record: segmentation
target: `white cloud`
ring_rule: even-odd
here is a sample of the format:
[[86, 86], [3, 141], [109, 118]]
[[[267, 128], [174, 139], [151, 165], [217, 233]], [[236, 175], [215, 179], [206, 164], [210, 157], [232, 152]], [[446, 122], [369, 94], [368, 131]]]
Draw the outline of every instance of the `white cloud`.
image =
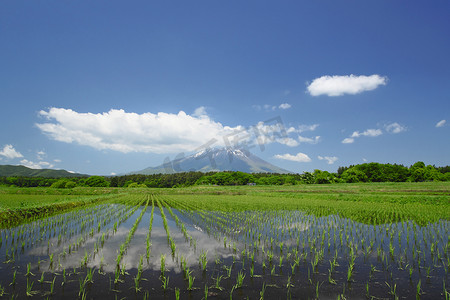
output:
[[342, 140], [342, 143], [346, 144], [350, 144], [355, 142], [355, 138], [358, 138], [362, 136], [372, 137], [376, 137], [383, 134], [383, 132], [379, 129], [368, 129], [362, 132], [356, 131], [353, 132], [351, 136]]
[[193, 114], [193, 116], [198, 117], [207, 116], [206, 109], [204, 106], [201, 106], [196, 109], [195, 110]]
[[288, 103], [283, 103], [279, 105], [279, 108], [285, 110], [291, 108], [291, 105]]
[[342, 142], [342, 143], [347, 144], [354, 143], [354, 138], [345, 138]]
[[286, 145], [290, 147], [294, 147], [300, 145], [298, 144], [300, 143], [295, 140], [291, 138], [287, 137], [285, 138], [280, 138], [276, 140], [278, 143]]
[[254, 126], [247, 128], [239, 125], [234, 127], [226, 126], [211, 119], [206, 113], [202, 106], [195, 111], [195, 115], [188, 115], [181, 110], [178, 114], [162, 113], [128, 113], [123, 110], [117, 110], [113, 109], [104, 113], [79, 113], [70, 109], [58, 108], [51, 108], [47, 111], [41, 111], [40, 116], [47, 118], [46, 122], [35, 124], [40, 130], [54, 140], [88, 146], [100, 150], [112, 150], [127, 153], [132, 152], [155, 153], [171, 153], [196, 151], [208, 143], [210, 147], [221, 147], [225, 146], [256, 143], [261, 144], [279, 143], [292, 147], [298, 145], [298, 141], [288, 136], [283, 124], [279, 122], [260, 122]]
[[302, 143], [317, 144], [320, 140], [320, 136], [315, 136], [314, 138], [304, 137], [299, 135], [298, 138], [299, 142]]
[[283, 155], [278, 154], [274, 156], [274, 158], [286, 160], [298, 162], [311, 162], [311, 159], [306, 154], [302, 153], [299, 153], [295, 155], [287, 154], [281, 154]]
[[274, 110], [280, 109], [285, 110], [291, 108], [291, 105], [288, 103], [283, 103], [278, 106], [268, 104], [260, 105], [252, 105], [252, 108], [257, 111], [265, 110], [267, 112], [276, 111]]
[[57, 163], [59, 163], [63, 161], [60, 159], [54, 159], [53, 161]]
[[320, 125], [318, 124], [313, 124], [311, 125], [300, 125], [298, 128], [298, 132], [301, 133], [307, 131], [313, 131]]
[[262, 107], [267, 111], [275, 111], [277, 107], [272, 105], [266, 104]]
[[26, 159], [24, 159], [19, 162], [23, 165], [23, 166], [34, 169], [51, 168], [54, 166], [54, 165], [48, 162], [42, 161], [37, 162], [37, 163], [30, 161]]
[[43, 160], [46, 155], [47, 154], [43, 151], [38, 151], [37, 154], [37, 159], [39, 160]]
[[352, 95], [376, 89], [379, 85], [385, 85], [387, 82], [387, 78], [376, 74], [368, 76], [362, 75], [358, 76], [351, 74], [353, 75], [337, 76], [339, 75], [331, 76], [323, 76], [315, 79], [307, 86], [307, 90], [311, 96], [317, 96], [321, 95], [334, 96], [341, 96], [345, 94], [350, 94]]
[[20, 158], [24, 156], [19, 152], [18, 151], [17, 152], [11, 144], [8, 144], [4, 146], [3, 150], [0, 151], [0, 155], [5, 157], [9, 159]]
[[352, 133], [351, 138], [356, 138], [362, 136], [376, 137], [377, 136], [382, 135], [382, 131], [379, 129], [368, 129], [362, 133], [358, 131], [353, 132], [353, 135]]
[[330, 163], [330, 165], [335, 163], [338, 159], [338, 157], [334, 156], [329, 156], [321, 157], [323, 156], [318, 156], [318, 159], [321, 160], [326, 160], [329, 165]]
[[445, 119], [440, 121], [436, 124], [436, 126], [437, 128], [442, 127], [446, 124], [446, 120]]
[[211, 140], [217, 138], [220, 144], [215, 146], [222, 146], [221, 137], [243, 130], [243, 126], [230, 127], [214, 121], [206, 115], [199, 117], [191, 116], [182, 111], [177, 114], [173, 114], [160, 112], [156, 114], [150, 113], [137, 114], [114, 109], [104, 113], [79, 113], [70, 109], [58, 108], [51, 108], [47, 111], [41, 111], [40, 115], [46, 118], [49, 122], [36, 124], [38, 128], [52, 139], [67, 143], [74, 143], [92, 147], [99, 150], [112, 150], [125, 153], [132, 152], [159, 153], [172, 153], [186, 151], [192, 151]]
[[385, 125], [385, 129], [388, 133], [392, 133], [395, 134], [403, 132], [407, 130], [408, 129], [404, 126], [403, 126], [396, 122], [393, 123]]
[[[316, 124], [312, 124], [314, 125], [300, 125], [298, 128], [290, 127], [286, 129], [286, 133], [288, 134], [297, 133], [299, 134], [306, 131], [313, 131], [320, 125]], [[306, 137], [299, 135], [297, 136], [298, 142], [299, 143], [303, 143], [316, 144], [320, 141], [321, 136], [310, 137]]]

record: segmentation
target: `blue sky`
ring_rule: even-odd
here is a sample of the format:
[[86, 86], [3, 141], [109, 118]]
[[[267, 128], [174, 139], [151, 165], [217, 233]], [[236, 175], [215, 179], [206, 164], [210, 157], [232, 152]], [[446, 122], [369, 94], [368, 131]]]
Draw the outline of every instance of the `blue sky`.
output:
[[332, 1], [0, 1], [0, 164], [21, 164], [38, 168], [58, 168], [89, 174], [119, 174], [161, 164], [166, 157], [173, 158], [181, 152], [187, 155], [209, 144], [216, 147], [239, 144], [250, 148], [251, 152], [276, 165], [299, 173], [316, 169], [335, 171], [340, 166], [369, 162], [412, 164], [418, 160], [441, 166], [450, 164], [450, 32], [450, 1]]

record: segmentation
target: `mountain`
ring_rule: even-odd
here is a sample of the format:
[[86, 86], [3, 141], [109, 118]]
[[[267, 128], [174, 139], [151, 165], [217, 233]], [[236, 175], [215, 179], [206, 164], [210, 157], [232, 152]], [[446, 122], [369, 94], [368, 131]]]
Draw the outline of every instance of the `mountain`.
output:
[[214, 171], [240, 171], [248, 173], [293, 173], [289, 171], [276, 166], [258, 157], [246, 150], [242, 149], [232, 149], [223, 148], [219, 149], [212, 149], [204, 150], [189, 156], [176, 158], [173, 162], [167, 160], [162, 165], [155, 167], [149, 167], [140, 171], [133, 172], [129, 174], [144, 174], [146, 175], [164, 173], [168, 174], [173, 173], [195, 171], [207, 172]]
[[88, 175], [69, 172], [65, 170], [43, 169], [33, 169], [20, 165], [0, 165], [0, 176], [4, 176], [8, 177], [13, 176], [36, 177], [58, 178], [63, 177], [87, 177]]

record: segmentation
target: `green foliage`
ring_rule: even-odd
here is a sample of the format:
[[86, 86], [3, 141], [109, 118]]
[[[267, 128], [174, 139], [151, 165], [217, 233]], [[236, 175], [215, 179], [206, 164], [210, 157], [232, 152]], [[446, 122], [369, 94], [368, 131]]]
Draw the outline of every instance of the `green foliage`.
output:
[[66, 185], [68, 181], [67, 179], [61, 179], [55, 182], [51, 185], [51, 188], [66, 188]]
[[436, 181], [450, 181], [450, 166], [441, 167], [427, 166], [422, 162], [417, 162], [408, 168], [402, 165], [393, 164], [368, 163], [338, 168], [337, 173], [331, 173], [327, 171], [316, 170], [312, 173], [308, 172], [301, 174], [249, 173], [227, 171], [223, 172], [188, 172], [169, 174], [160, 174], [146, 175], [138, 174], [109, 177], [96, 176], [86, 177], [49, 178], [43, 177], [24, 177], [20, 176], [0, 177], [0, 186], [33, 187], [51, 187], [61, 189], [71, 189], [82, 186], [95, 187], [123, 187], [176, 188], [197, 185], [210, 185], [229, 186], [253, 184], [260, 185], [273, 185], [326, 184], [344, 182], [348, 183], [367, 182], [413, 182]]
[[144, 184], [139, 184], [135, 182], [133, 182], [127, 185], [128, 188], [146, 188], [148, 187]]
[[410, 168], [412, 169], [411, 174], [409, 178], [409, 180], [414, 182], [433, 181], [443, 181], [446, 179], [446, 175], [445, 175], [440, 172], [434, 167], [430, 165], [429, 165], [425, 167], [414, 167], [417, 163]]
[[72, 189], [70, 188], [75, 188], [77, 185], [78, 184], [71, 180], [69, 181], [67, 181], [65, 185], [65, 188]]
[[354, 167], [353, 167], [344, 171], [341, 176], [341, 179], [345, 182], [349, 183], [366, 182], [368, 181], [368, 179], [367, 175], [363, 172]]
[[202, 184], [225, 185], [244, 185], [255, 181], [253, 175], [241, 172], [219, 172], [212, 175], [206, 176], [201, 177], [197, 182], [197, 184]]
[[104, 177], [100, 176], [91, 176], [86, 180], [85, 185], [91, 187], [108, 187], [109, 185], [109, 183]]
[[323, 171], [316, 169], [313, 174], [314, 176], [314, 183], [321, 184], [327, 184], [337, 182], [337, 177], [333, 174], [330, 173], [326, 171]]

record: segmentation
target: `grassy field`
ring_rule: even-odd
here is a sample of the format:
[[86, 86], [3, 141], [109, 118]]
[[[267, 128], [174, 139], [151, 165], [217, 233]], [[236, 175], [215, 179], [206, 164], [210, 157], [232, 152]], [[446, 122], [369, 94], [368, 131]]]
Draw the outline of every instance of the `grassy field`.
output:
[[220, 210], [275, 210], [279, 209], [296, 210], [302, 210], [315, 215], [326, 215], [335, 214], [361, 222], [373, 224], [409, 220], [413, 220], [420, 224], [436, 221], [440, 219], [450, 220], [450, 182], [425, 182], [423, 183], [372, 183], [316, 185], [276, 186], [234, 186], [230, 187], [212, 186], [196, 186], [184, 188], [168, 189], [85, 188], [63, 189], [39, 188], [0, 188], [0, 220], [9, 220], [13, 214], [13, 219], [29, 218], [34, 214], [41, 215], [101, 201], [114, 195], [121, 194], [153, 194], [170, 195], [181, 201], [198, 202], [203, 209]]

